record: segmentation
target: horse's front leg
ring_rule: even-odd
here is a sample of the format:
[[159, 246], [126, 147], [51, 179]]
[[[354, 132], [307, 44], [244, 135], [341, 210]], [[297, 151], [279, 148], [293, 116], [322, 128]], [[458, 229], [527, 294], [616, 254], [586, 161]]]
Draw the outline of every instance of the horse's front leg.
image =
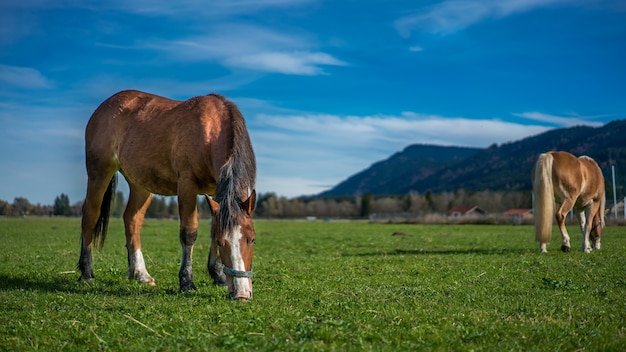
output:
[[211, 242], [210, 249], [208, 259], [208, 270], [210, 275], [214, 282], [214, 284], [224, 286], [226, 285], [226, 277], [223, 271], [223, 265], [221, 259], [219, 255], [219, 248], [215, 240], [211, 238]]
[[196, 287], [193, 281], [192, 261], [193, 247], [198, 235], [198, 226], [197, 213], [196, 196], [197, 192], [187, 190], [179, 184], [179, 193], [178, 197], [180, 221], [180, 241], [182, 249], [182, 255], [181, 266], [179, 272], [179, 288], [181, 292], [194, 291]]
[[144, 283], [155, 287], [155, 281], [148, 272], [145, 263], [141, 247], [140, 235], [146, 212], [151, 202], [152, 194], [129, 182], [130, 190], [129, 198], [126, 209], [123, 216], [125, 227], [126, 243], [128, 259], [128, 280], [136, 279], [140, 283]]
[[578, 218], [583, 238], [581, 250], [586, 253], [590, 253], [591, 251], [590, 234], [590, 230], [592, 225], [593, 217], [591, 209], [591, 206], [586, 206], [584, 210], [577, 213]]

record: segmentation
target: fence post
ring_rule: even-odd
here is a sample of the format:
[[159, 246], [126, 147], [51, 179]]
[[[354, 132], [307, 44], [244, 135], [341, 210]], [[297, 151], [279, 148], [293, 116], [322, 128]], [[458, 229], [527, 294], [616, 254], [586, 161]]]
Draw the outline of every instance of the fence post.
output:
[[614, 215], [617, 220], [617, 204], [615, 178], [615, 168], [613, 164], [612, 167], [612, 177], [613, 191], [614, 209]]

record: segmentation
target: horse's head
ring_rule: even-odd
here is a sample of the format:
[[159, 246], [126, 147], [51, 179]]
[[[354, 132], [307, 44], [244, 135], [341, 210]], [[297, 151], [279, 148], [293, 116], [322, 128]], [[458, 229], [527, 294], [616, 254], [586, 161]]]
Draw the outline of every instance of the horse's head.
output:
[[[212, 245], [216, 246], [222, 263], [228, 289], [231, 299], [237, 299], [248, 300], [252, 298], [252, 264], [255, 241], [256, 237], [252, 220], [252, 215], [256, 202], [256, 194], [254, 189], [251, 194], [245, 201], [236, 203], [240, 209], [227, 210], [222, 208], [218, 202], [207, 197], [211, 209], [212, 217], [211, 233]], [[226, 225], [232, 219], [237, 219], [234, 224]], [[237, 211], [239, 216], [234, 216]]]

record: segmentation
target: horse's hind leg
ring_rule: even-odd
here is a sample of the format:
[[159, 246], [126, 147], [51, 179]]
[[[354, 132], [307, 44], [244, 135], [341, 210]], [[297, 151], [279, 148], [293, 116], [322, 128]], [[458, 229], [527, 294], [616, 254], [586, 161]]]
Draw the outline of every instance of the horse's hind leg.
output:
[[94, 173], [89, 176], [86, 196], [82, 207], [81, 234], [81, 250], [78, 265], [78, 269], [82, 272], [78, 280], [91, 281], [94, 279], [92, 259], [93, 244], [96, 227], [100, 218], [104, 195], [115, 172], [101, 176]]
[[152, 198], [152, 194], [129, 182], [130, 188], [130, 194], [127, 206], [124, 215], [126, 241], [126, 245], [128, 254], [128, 279], [135, 279], [141, 283], [145, 283], [151, 286], [155, 286], [155, 281], [150, 275], [147, 270], [141, 248], [140, 234], [146, 212]]
[[564, 252], [570, 252], [570, 240], [565, 223], [566, 219], [566, 216], [572, 208], [575, 203], [567, 198], [560, 206], [556, 213], [556, 220], [560, 230], [562, 237], [562, 241], [561, 250]]

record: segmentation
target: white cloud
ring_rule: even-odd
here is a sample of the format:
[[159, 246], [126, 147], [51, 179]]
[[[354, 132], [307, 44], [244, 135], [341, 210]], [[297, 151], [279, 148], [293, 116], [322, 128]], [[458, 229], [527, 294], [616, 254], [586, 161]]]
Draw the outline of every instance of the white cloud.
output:
[[[262, 193], [267, 193], [272, 192], [284, 197], [295, 197], [303, 195], [312, 195], [317, 194], [324, 190], [334, 186], [331, 179], [327, 179], [328, 183], [324, 183], [324, 179], [315, 179], [296, 177], [261, 177], [257, 183], [257, 192]], [[263, 170], [259, 169], [259, 175], [262, 175]]]
[[583, 4], [583, 0], [465, 0], [449, 0], [438, 3], [423, 10], [396, 20], [394, 24], [398, 32], [405, 37], [409, 37], [414, 30], [420, 30], [435, 34], [447, 35], [464, 29], [478, 22], [489, 19], [496, 19], [541, 8], [560, 5]]
[[12, 86], [20, 88], [33, 89], [46, 89], [52, 87], [52, 83], [37, 70], [32, 68], [4, 65], [0, 64], [0, 81]]
[[[350, 176], [368, 167], [373, 163], [385, 159], [409, 145], [417, 143], [443, 145], [486, 147], [492, 144], [517, 140], [546, 131], [551, 127], [536, 125], [525, 125], [494, 119], [473, 119], [406, 112], [396, 116], [381, 115], [363, 116], [342, 116], [323, 114], [277, 115], [257, 115], [249, 124], [259, 166], [259, 192], [273, 191], [278, 194], [290, 197], [318, 193], [329, 188], [321, 185], [335, 185]], [[288, 188], [286, 180], [294, 180]], [[268, 189], [262, 187], [277, 187]]]
[[287, 34], [258, 26], [237, 24], [235, 25], [216, 25], [205, 35], [195, 36], [167, 42], [143, 43], [143, 46], [165, 52], [179, 60], [198, 61], [215, 61], [227, 67], [234, 68], [242, 68], [255, 71], [299, 75], [316, 75], [325, 73], [323, 66], [344, 66], [348, 64], [330, 55], [315, 49], [313, 43], [305, 35]]
[[315, 0], [216, 0], [209, 2], [198, 0], [185, 0], [172, 2], [168, 0], [137, 0], [133, 1], [121, 0], [113, 0], [108, 6], [129, 12], [149, 16], [177, 17], [186, 16], [184, 17], [195, 16], [210, 18], [220, 18], [228, 16], [254, 13], [265, 9], [288, 8], [295, 7], [307, 4]]
[[319, 52], [293, 52], [289, 53], [281, 52], [266, 52], [262, 53], [228, 57], [223, 61], [226, 66], [239, 67], [254, 70], [287, 74], [304, 75], [313, 75], [324, 74], [323, 70], [320, 66], [324, 65], [345, 66], [345, 63], [327, 54]]
[[600, 126], [603, 124], [600, 122], [593, 121], [594, 117], [587, 117], [575, 115], [571, 116], [559, 116], [547, 114], [539, 112], [525, 112], [523, 113], [515, 113], [512, 115], [532, 120], [547, 123], [561, 127], [568, 127], [578, 125]]

